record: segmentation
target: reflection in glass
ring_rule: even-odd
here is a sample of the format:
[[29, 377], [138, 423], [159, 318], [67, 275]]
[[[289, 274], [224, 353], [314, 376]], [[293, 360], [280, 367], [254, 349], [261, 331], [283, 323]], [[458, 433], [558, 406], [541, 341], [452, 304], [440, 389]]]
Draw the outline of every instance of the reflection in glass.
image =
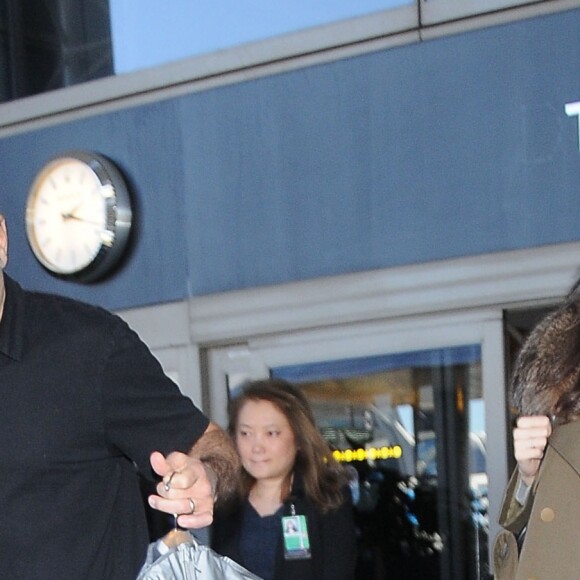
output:
[[173, 3], [169, 11], [166, 3], [155, 0], [111, 0], [110, 4], [113, 42], [116, 74], [123, 74], [243, 45], [262, 41], [313, 28], [414, 4], [416, 0], [358, 0], [354, 2], [342, 0], [321, 1], [301, 0], [254, 0], [250, 3], [237, 0], [222, 0], [218, 2], [185, 2]]
[[471, 346], [335, 361], [273, 369], [273, 374], [301, 384], [311, 403], [320, 429], [340, 460], [350, 467], [360, 545], [357, 577], [363, 579], [437, 579], [476, 580], [488, 578], [488, 516], [484, 405], [481, 382], [480, 347]]
[[109, 0], [0, 0], [0, 99], [0, 103], [86, 82], [113, 74], [113, 59], [111, 38]]

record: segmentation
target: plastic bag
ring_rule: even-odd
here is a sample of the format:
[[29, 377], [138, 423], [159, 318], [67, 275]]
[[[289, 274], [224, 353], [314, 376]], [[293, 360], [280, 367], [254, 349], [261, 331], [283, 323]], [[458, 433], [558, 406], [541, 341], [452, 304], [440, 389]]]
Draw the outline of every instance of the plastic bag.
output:
[[215, 552], [208, 546], [198, 543], [194, 536], [188, 533], [189, 537], [187, 541], [169, 549], [164, 543], [162, 539], [149, 545], [146, 561], [139, 574], [137, 580], [263, 580], [234, 561]]

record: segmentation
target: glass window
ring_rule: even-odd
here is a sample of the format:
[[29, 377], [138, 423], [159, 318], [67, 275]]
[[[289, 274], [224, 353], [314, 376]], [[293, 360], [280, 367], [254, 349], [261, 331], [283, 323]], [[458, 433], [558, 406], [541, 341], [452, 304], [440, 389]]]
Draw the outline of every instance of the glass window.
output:
[[266, 39], [377, 12], [415, 4], [417, 0], [360, 0], [353, 2], [346, 0], [279, 0], [274, 3], [267, 0], [254, 0], [250, 3], [237, 0], [216, 0], [204, 3], [179, 0], [163, 4], [156, 0], [110, 0], [115, 60], [115, 70], [117, 74], [129, 72]]
[[333, 449], [335, 455], [352, 473], [352, 489], [359, 535], [358, 578], [395, 578], [476, 580], [489, 573], [488, 550], [488, 530], [485, 407], [482, 392], [480, 350], [478, 344], [459, 347], [274, 368], [272, 374], [300, 384], [313, 407], [319, 428]]
[[0, 65], [0, 102], [37, 94], [107, 76], [113, 75], [113, 64], [108, 0], [22, 0], [0, 0]]

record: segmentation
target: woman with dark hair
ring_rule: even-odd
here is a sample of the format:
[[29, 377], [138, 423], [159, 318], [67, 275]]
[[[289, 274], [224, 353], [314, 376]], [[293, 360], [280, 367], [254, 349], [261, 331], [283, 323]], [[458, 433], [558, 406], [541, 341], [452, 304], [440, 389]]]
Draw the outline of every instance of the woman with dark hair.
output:
[[282, 379], [269, 379], [247, 383], [229, 405], [229, 431], [236, 444], [243, 465], [238, 498], [215, 513], [211, 545], [218, 553], [228, 556], [266, 580], [349, 580], [353, 578], [356, 560], [356, 545], [352, 506], [347, 473], [334, 459], [328, 446], [318, 431], [309, 404], [300, 389]]
[[580, 291], [577, 283], [561, 306], [541, 321], [531, 333], [518, 355], [510, 386], [513, 405], [519, 415], [513, 432], [514, 450], [517, 467], [508, 485], [499, 523], [505, 528], [496, 539], [494, 553], [495, 580], [526, 580], [530, 578], [547, 578], [561, 580], [577, 580], [580, 576], [580, 555], [578, 551], [578, 523], [580, 519], [580, 363]]

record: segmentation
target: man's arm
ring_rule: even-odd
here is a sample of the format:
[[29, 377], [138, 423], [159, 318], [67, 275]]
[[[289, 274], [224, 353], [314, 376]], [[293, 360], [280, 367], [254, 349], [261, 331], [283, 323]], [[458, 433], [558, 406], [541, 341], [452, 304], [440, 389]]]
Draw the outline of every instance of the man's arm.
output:
[[227, 499], [236, 490], [240, 468], [239, 456], [228, 434], [215, 424], [210, 423], [204, 434], [195, 444], [188, 455], [192, 458], [199, 459], [205, 467], [207, 475], [212, 487], [212, 492], [215, 500]]
[[188, 454], [173, 452], [166, 457], [155, 451], [151, 456], [151, 464], [155, 472], [163, 479], [157, 486], [157, 495], [149, 496], [149, 503], [153, 508], [168, 513], [178, 515], [178, 523], [183, 528], [198, 528], [210, 525], [213, 520], [213, 510], [216, 497], [223, 499], [232, 493], [236, 487], [240, 470], [240, 459], [230, 438], [218, 425], [210, 423], [203, 435], [194, 445]]

